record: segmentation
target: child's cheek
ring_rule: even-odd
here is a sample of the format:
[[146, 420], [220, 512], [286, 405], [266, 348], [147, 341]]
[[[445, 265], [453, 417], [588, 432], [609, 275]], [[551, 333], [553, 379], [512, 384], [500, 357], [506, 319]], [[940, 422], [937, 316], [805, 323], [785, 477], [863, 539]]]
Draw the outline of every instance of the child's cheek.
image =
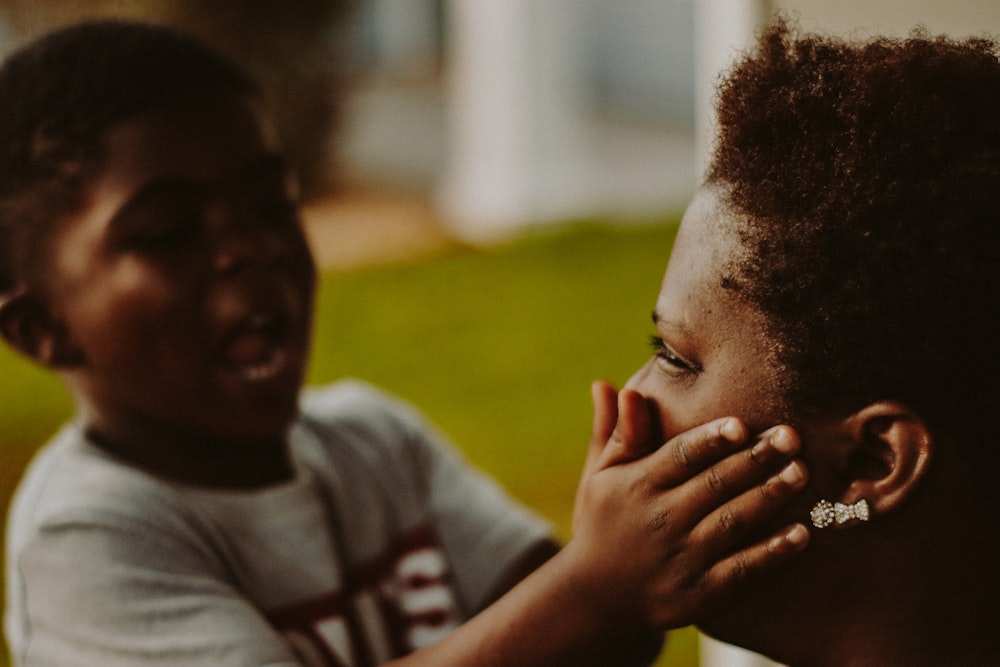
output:
[[84, 345], [91, 348], [93, 354], [133, 351], [150, 355], [158, 353], [167, 330], [181, 327], [192, 328], [195, 324], [185, 312], [182, 296], [166, 275], [158, 271], [153, 271], [143, 262], [134, 259], [122, 258], [111, 271], [94, 275], [90, 288], [81, 290], [81, 300], [76, 304], [77, 314], [75, 319], [78, 330], [86, 339]]

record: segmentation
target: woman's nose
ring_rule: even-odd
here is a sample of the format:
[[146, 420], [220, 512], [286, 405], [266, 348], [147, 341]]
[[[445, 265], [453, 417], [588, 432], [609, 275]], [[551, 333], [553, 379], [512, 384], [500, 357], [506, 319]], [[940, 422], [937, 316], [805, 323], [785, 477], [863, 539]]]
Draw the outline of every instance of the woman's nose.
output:
[[641, 389], [644, 381], [648, 375], [651, 363], [651, 361], [647, 361], [646, 363], [639, 367], [626, 383], [624, 388], [640, 391], [642, 393]]

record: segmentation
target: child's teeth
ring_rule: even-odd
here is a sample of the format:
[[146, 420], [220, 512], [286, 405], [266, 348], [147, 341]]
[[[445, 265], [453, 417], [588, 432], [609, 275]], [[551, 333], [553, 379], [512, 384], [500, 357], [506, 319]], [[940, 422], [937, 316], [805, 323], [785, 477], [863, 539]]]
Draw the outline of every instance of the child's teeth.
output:
[[268, 379], [276, 375], [283, 370], [286, 365], [287, 355], [283, 352], [277, 352], [268, 362], [247, 365], [242, 368], [244, 375], [250, 380], [256, 381]]
[[234, 363], [242, 365], [248, 365], [261, 361], [268, 352], [271, 344], [267, 336], [260, 333], [243, 333], [229, 344], [227, 354]]

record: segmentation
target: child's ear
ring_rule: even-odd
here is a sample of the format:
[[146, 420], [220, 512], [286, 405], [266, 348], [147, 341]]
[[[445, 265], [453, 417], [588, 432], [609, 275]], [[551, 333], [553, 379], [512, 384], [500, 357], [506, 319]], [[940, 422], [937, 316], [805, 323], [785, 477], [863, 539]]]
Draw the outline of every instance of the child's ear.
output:
[[73, 344], [65, 328], [52, 317], [44, 301], [26, 289], [20, 288], [0, 296], [0, 334], [13, 347], [29, 357], [46, 366], [56, 369], [64, 369], [80, 365], [83, 358], [82, 351]]
[[895, 401], [885, 400], [870, 404], [852, 415], [844, 422], [851, 444], [850, 454], [845, 471], [850, 482], [840, 503], [852, 504], [864, 499], [868, 502], [873, 516], [885, 515], [901, 505], [916, 488], [927, 472], [934, 448], [934, 440], [930, 431], [919, 415], [907, 406]]

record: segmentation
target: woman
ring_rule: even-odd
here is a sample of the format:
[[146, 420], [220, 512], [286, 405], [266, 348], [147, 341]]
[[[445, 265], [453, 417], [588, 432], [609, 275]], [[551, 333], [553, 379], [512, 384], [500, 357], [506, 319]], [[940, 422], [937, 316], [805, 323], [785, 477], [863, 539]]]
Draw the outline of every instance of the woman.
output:
[[1000, 68], [996, 44], [987, 40], [956, 42], [915, 33], [909, 39], [850, 44], [815, 36], [795, 36], [781, 19], [764, 33], [756, 52], [735, 68], [718, 94], [719, 135], [707, 178], [682, 221], [654, 313], [656, 354], [628, 383], [656, 404], [665, 437], [722, 414], [740, 414], [753, 429], [790, 422], [802, 435], [804, 460], [812, 473], [806, 490], [779, 521], [810, 520], [815, 527], [809, 550], [786, 568], [731, 595], [699, 624], [705, 632], [787, 663], [826, 665], [1000, 664], [1000, 647], [994, 638], [1000, 595], [1000, 526], [997, 495], [990, 490], [1000, 461], [1000, 354]]

